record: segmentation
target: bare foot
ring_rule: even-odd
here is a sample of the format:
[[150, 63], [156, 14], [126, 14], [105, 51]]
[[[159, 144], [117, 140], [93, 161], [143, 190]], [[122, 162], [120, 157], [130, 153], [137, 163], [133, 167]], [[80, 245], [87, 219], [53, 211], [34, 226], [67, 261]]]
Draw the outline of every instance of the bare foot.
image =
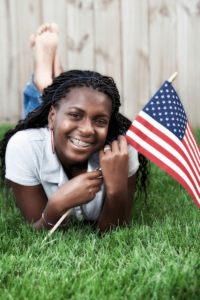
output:
[[35, 52], [35, 35], [33, 34], [29, 37], [30, 43], [30, 44], [34, 52]]
[[[63, 71], [63, 69], [60, 60], [59, 56], [58, 49], [56, 48], [53, 65], [53, 78], [59, 76]], [[47, 23], [42, 25], [38, 28], [37, 33], [39, 35], [41, 35], [43, 32], [48, 31], [59, 34], [59, 29], [57, 24], [55, 23], [51, 23], [51, 25], [50, 25]], [[29, 38], [31, 47], [32, 47], [34, 53], [35, 55], [35, 49], [36, 35], [32, 34]]]
[[[50, 24], [48, 23], [44, 24], [43, 24], [38, 28], [37, 33], [39, 35], [40, 35], [44, 32], [47, 31], [51, 31], [50, 28]], [[35, 48], [36, 36], [37, 35], [33, 34], [29, 37], [31, 48], [32, 46], [32, 48], [35, 55]]]
[[[60, 75], [63, 71], [63, 70], [60, 59], [58, 51], [58, 49], [56, 49], [54, 61], [54, 69], [53, 76], [56, 77]], [[58, 35], [59, 33], [59, 29], [57, 24], [55, 23], [51, 23], [51, 31], [57, 32]]]
[[34, 42], [34, 38], [30, 36], [30, 43], [32, 43], [35, 53], [34, 72], [34, 76], [33, 81], [38, 90], [42, 93], [43, 93], [43, 89], [45, 88], [52, 83], [53, 79], [54, 59], [58, 43], [58, 33], [52, 30], [50, 32], [50, 26], [47, 22], [47, 24], [42, 25], [39, 27], [35, 36], [35, 44]]

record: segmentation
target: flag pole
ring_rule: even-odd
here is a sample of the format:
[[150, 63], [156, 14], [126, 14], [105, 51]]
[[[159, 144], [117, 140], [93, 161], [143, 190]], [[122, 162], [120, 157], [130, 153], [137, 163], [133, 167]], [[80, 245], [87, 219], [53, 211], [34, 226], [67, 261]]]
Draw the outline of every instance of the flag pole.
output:
[[[50, 230], [48, 234], [42, 242], [42, 243], [47, 240], [48, 236], [49, 238], [58, 227], [67, 216], [70, 212], [72, 209], [72, 208], [68, 210], [67, 210], [65, 214], [61, 217], [51, 230]], [[98, 169], [101, 170], [101, 168]]]
[[178, 74], [178, 72], [176, 72], [172, 74], [168, 80], [168, 82], [172, 84], [173, 82], [176, 78]]
[[[58, 221], [55, 225], [49, 232], [48, 234], [42, 242], [42, 243], [47, 240], [47, 238], [51, 236], [53, 233], [58, 227], [67, 216], [70, 212], [72, 209], [72, 208], [68, 210], [67, 211]], [[171, 85], [176, 78], [178, 74], [178, 72], [176, 72], [172, 74], [168, 80], [168, 81]], [[101, 169], [102, 168], [98, 169], [101, 170]]]
[[42, 242], [42, 243], [47, 240], [47, 238], [51, 236], [53, 233], [58, 227], [67, 216], [70, 212], [72, 209], [72, 208], [68, 210], [67, 211], [58, 221], [54, 226], [49, 232], [48, 234]]

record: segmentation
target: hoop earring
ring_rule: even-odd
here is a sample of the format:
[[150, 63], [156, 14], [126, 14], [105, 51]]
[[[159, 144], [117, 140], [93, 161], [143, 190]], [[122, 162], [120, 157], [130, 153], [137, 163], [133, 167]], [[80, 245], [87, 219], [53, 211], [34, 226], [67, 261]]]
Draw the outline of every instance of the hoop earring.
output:
[[54, 137], [53, 130], [51, 127], [51, 141], [52, 153], [55, 154], [55, 146]]

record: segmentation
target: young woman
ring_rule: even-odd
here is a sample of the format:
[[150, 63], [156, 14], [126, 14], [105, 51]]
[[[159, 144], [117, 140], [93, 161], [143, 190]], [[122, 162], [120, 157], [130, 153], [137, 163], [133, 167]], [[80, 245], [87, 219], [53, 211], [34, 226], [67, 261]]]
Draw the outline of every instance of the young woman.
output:
[[[139, 189], [146, 187], [147, 171], [147, 160], [140, 154], [140, 167], [137, 151], [128, 145], [124, 135], [132, 123], [119, 113], [120, 97], [115, 82], [111, 77], [103, 76], [96, 72], [72, 70], [55, 77], [52, 84], [44, 89], [42, 105], [28, 114], [26, 118], [18, 123], [16, 127], [6, 133], [0, 145], [0, 156], [2, 161], [1, 170], [2, 179], [7, 178], [10, 182], [19, 208], [25, 220], [30, 223], [34, 222], [34, 227], [40, 230], [43, 226], [50, 229], [69, 208], [73, 208], [69, 215], [69, 219], [73, 215], [79, 219], [84, 218], [98, 222], [99, 228], [103, 232], [113, 226], [122, 225], [130, 219], [136, 183]], [[138, 174], [138, 167], [142, 174], [141, 184], [139, 187]], [[29, 85], [30, 97], [32, 97], [30, 84], [35, 88], [32, 81]], [[64, 220], [64, 224], [68, 221]]]

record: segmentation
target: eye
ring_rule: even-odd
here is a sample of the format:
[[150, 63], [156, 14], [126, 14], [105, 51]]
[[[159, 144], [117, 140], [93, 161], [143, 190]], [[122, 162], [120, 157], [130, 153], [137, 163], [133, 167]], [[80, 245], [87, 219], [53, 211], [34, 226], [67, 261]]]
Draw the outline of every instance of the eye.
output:
[[97, 119], [96, 122], [101, 124], [105, 124], [107, 123], [103, 120]]
[[70, 113], [69, 115], [75, 118], [79, 118], [80, 116], [78, 114], [74, 113]]

